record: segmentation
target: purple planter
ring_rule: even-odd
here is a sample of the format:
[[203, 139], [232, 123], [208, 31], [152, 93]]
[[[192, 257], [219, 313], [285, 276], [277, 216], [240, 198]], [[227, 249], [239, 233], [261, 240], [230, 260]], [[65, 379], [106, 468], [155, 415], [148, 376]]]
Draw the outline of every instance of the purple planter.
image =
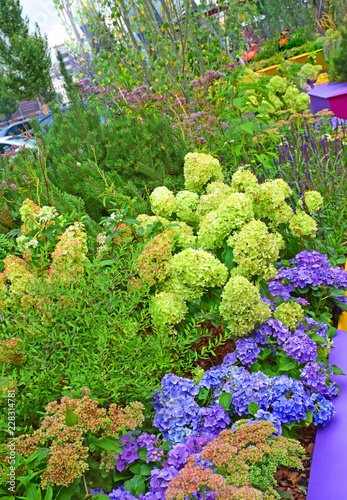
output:
[[328, 109], [332, 111], [337, 118], [347, 119], [347, 83], [343, 82], [341, 83], [325, 83], [317, 86], [308, 92], [310, 96], [313, 113], [316, 113], [324, 109]]
[[[347, 499], [346, 479], [347, 463], [347, 376], [338, 375], [331, 378], [340, 386], [341, 391], [338, 397], [333, 399], [333, 403], [336, 409], [336, 413], [329, 424], [323, 428], [318, 428], [312, 462], [307, 496], [307, 500], [343, 500]], [[329, 362], [336, 365], [345, 373], [347, 373], [347, 331], [338, 330], [334, 340], [335, 348], [331, 350]]]

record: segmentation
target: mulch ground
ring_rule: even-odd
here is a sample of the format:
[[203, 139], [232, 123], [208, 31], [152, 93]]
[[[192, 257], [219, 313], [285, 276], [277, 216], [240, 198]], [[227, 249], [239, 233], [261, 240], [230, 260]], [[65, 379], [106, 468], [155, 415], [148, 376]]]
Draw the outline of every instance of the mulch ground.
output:
[[303, 461], [303, 470], [298, 470], [287, 467], [283, 467], [278, 470], [275, 475], [278, 483], [278, 489], [287, 494], [291, 494], [293, 500], [306, 500], [307, 491], [309, 480], [313, 452], [317, 428], [312, 423], [308, 428], [299, 429], [297, 433], [300, 439], [301, 444], [305, 448], [306, 454], [302, 461]]
[[[298, 470], [287, 467], [281, 467], [275, 474], [278, 484], [277, 488], [284, 493], [291, 495], [292, 500], [306, 500], [307, 491], [310, 473], [313, 452], [316, 434], [316, 427], [312, 424], [308, 427], [297, 430], [298, 437], [306, 452], [306, 454], [302, 461], [303, 463], [303, 470]], [[210, 368], [221, 364], [225, 355], [235, 350], [235, 343], [232, 339], [228, 339], [223, 343], [217, 346], [214, 350], [214, 356], [212, 353], [205, 359], [198, 359], [198, 365], [206, 371]], [[202, 326], [210, 331], [209, 337], [202, 338], [198, 344], [191, 347], [199, 353], [201, 353], [203, 347], [207, 347], [209, 340], [217, 339], [223, 331], [221, 327], [215, 327], [208, 321]]]

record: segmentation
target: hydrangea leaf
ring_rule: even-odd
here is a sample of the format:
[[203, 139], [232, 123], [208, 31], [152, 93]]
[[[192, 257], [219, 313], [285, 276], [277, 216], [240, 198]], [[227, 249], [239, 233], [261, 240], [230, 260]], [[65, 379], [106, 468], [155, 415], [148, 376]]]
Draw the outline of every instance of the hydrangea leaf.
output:
[[124, 490], [129, 491], [135, 495], [138, 496], [140, 493], [145, 494], [146, 487], [145, 484], [145, 479], [143, 476], [139, 475], [135, 475], [133, 478], [128, 481], [127, 480], [124, 484]]
[[255, 402], [251, 402], [248, 406], [248, 412], [250, 415], [254, 415], [258, 412], [259, 408], [258, 404]]
[[318, 335], [314, 333], [311, 337], [313, 341], [319, 344], [326, 344], [326, 340], [325, 338]]
[[279, 369], [279, 371], [289, 371], [295, 368], [296, 367], [296, 363], [291, 357], [287, 356], [284, 356], [280, 358]]
[[116, 442], [106, 438], [101, 438], [94, 444], [97, 446], [108, 451], [114, 451], [117, 453], [122, 453], [122, 451]]
[[233, 395], [230, 393], [224, 393], [220, 396], [219, 401], [219, 405], [223, 407], [226, 410], [228, 410], [231, 404]]
[[338, 367], [336, 366], [338, 365], [332, 365], [333, 373], [336, 375], [345, 375], [345, 373]]
[[142, 461], [146, 462], [147, 458], [147, 449], [145, 447], [141, 447], [143, 448], [140, 448], [137, 452], [139, 456], [139, 457]]

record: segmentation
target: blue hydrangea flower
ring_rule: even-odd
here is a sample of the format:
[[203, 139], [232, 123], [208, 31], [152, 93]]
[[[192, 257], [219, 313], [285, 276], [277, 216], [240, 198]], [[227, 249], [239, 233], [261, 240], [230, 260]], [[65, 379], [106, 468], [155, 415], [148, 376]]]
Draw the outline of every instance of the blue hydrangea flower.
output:
[[313, 394], [311, 399], [315, 409], [314, 414], [314, 421], [315, 425], [320, 425], [324, 426], [329, 422], [336, 412], [332, 403], [325, 398], [319, 394]]
[[235, 350], [237, 358], [241, 364], [246, 366], [250, 366], [258, 360], [258, 356], [260, 352], [260, 349], [255, 339], [251, 338], [245, 338], [237, 341], [236, 344], [236, 350]]

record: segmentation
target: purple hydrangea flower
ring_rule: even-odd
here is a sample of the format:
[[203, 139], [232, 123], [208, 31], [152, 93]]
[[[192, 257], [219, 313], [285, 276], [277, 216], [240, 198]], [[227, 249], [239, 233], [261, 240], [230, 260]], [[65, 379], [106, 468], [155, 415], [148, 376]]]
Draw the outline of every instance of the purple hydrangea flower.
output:
[[308, 363], [300, 372], [302, 378], [302, 382], [314, 393], [318, 393], [323, 396], [329, 399], [337, 395], [339, 390], [337, 385], [331, 381], [332, 370], [330, 366], [326, 366], [323, 362], [314, 362], [312, 363]]
[[241, 339], [236, 342], [236, 348], [235, 352], [237, 357], [241, 364], [246, 366], [250, 366], [257, 361], [260, 353], [260, 349], [255, 339], [251, 338], [244, 338], [246, 339]]
[[292, 356], [294, 359], [300, 363], [306, 363], [311, 362], [316, 360], [318, 355], [317, 352], [317, 347], [314, 341], [306, 334], [297, 330], [293, 334], [287, 338], [285, 342], [281, 346], [288, 356]]

